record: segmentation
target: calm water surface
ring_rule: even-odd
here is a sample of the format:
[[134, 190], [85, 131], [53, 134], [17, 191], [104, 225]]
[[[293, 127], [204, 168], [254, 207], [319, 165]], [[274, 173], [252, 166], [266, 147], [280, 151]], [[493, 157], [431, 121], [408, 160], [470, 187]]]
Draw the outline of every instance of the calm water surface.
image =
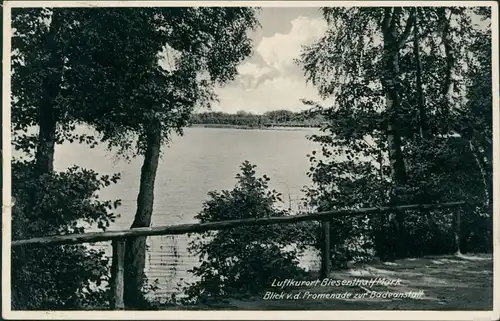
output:
[[[180, 224], [197, 222], [193, 217], [200, 211], [209, 191], [227, 189], [232, 189], [236, 182], [235, 177], [242, 162], [247, 160], [256, 165], [258, 175], [267, 174], [270, 178], [270, 186], [283, 194], [284, 206], [289, 206], [290, 199], [295, 209], [298, 200], [302, 195], [301, 188], [311, 183], [306, 173], [310, 165], [306, 155], [319, 147], [306, 139], [306, 135], [316, 133], [318, 129], [272, 130], [254, 130], [203, 128], [187, 128], [183, 137], [175, 136], [169, 146], [163, 149], [163, 156], [159, 164], [155, 187], [154, 213], [152, 220], [152, 226]], [[119, 183], [103, 190], [100, 194], [101, 199], [122, 199], [122, 206], [118, 208], [119, 217], [109, 230], [126, 229], [130, 227], [135, 213], [136, 201], [139, 185], [142, 156], [129, 162], [117, 159], [114, 152], [107, 152], [103, 146], [92, 149], [85, 145], [68, 144], [57, 147], [54, 167], [59, 171], [73, 165], [77, 165], [94, 170], [102, 174], [121, 173], [122, 177]], [[150, 237], [147, 268], [150, 279], [159, 279], [162, 294], [173, 292], [172, 285], [182, 279], [190, 280], [187, 270], [196, 264], [197, 258], [191, 257], [186, 250], [188, 238], [185, 234], [180, 236]], [[312, 258], [305, 258], [305, 264], [310, 266]]]
[[[290, 198], [295, 202], [301, 195], [301, 189], [311, 181], [306, 176], [309, 164], [306, 154], [317, 148], [316, 144], [307, 140], [305, 136], [315, 133], [316, 129], [284, 130], [250, 130], [206, 128], [188, 128], [182, 137], [175, 136], [169, 146], [163, 149], [163, 156], [159, 164], [155, 187], [155, 198], [153, 220], [153, 225], [165, 225], [195, 222], [194, 217], [201, 209], [209, 191], [225, 189], [231, 189], [236, 183], [235, 175], [239, 172], [239, 167], [243, 161], [247, 160], [256, 165], [258, 175], [266, 174], [271, 178], [270, 187], [282, 193], [287, 206]], [[116, 160], [115, 153], [106, 151], [102, 146], [91, 150], [87, 145], [67, 144], [58, 147], [55, 159], [55, 166], [58, 171], [73, 165], [77, 165], [95, 170], [99, 173], [121, 173], [122, 177], [119, 183], [103, 190], [100, 194], [101, 199], [122, 199], [123, 204], [117, 211], [122, 215], [110, 229], [125, 229], [130, 227], [135, 212], [136, 200], [139, 186], [142, 157], [135, 158], [129, 163], [124, 160]]]

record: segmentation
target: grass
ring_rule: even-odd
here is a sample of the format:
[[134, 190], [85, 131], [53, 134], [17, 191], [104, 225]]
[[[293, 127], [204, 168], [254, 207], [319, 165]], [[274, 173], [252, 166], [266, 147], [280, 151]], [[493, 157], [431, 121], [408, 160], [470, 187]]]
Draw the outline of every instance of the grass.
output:
[[[247, 300], [229, 300], [223, 304], [214, 305], [203, 307], [190, 307], [190, 309], [245, 310], [493, 310], [493, 262], [491, 254], [479, 254], [477, 255], [456, 255], [397, 260], [391, 263], [385, 262], [357, 266], [347, 270], [333, 271], [329, 278], [333, 280], [352, 280], [359, 279], [368, 280], [376, 278], [401, 279], [401, 285], [376, 285], [372, 287], [366, 286], [317, 286], [288, 289], [285, 293], [293, 295], [288, 299], [265, 300], [262, 296]], [[416, 292], [423, 291], [423, 295], [415, 298], [370, 298], [372, 291], [389, 292], [393, 293], [412, 291]], [[303, 299], [305, 291], [311, 294], [318, 294], [351, 293], [351, 299], [312, 299], [312, 295], [307, 299]], [[277, 293], [283, 291], [275, 288], [269, 290]], [[290, 299], [296, 295], [301, 296], [301, 299]], [[356, 293], [359, 297], [353, 298]]]

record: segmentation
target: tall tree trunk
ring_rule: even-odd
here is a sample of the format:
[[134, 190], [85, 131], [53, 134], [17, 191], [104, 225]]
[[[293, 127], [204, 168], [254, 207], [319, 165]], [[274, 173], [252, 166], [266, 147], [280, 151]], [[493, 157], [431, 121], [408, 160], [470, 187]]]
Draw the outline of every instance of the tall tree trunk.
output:
[[479, 170], [481, 174], [481, 177], [483, 182], [483, 186], [485, 197], [484, 201], [485, 207], [485, 208], [489, 208], [490, 204], [490, 187], [489, 178], [487, 172], [487, 167], [486, 163], [477, 148], [472, 141], [473, 140], [469, 140], [469, 147], [471, 152], [474, 157]]
[[[41, 84], [43, 90], [41, 99], [38, 109], [38, 122], [39, 128], [38, 141], [35, 153], [35, 179], [38, 183], [35, 188], [28, 191], [29, 201], [29, 205], [34, 213], [41, 214], [48, 217], [47, 214], [40, 213], [39, 204], [38, 200], [42, 191], [40, 181], [41, 177], [52, 172], [53, 172], [57, 121], [58, 117], [56, 106], [56, 99], [60, 91], [61, 79], [61, 75], [63, 68], [63, 60], [58, 49], [57, 35], [60, 31], [63, 24], [62, 19], [57, 10], [54, 10], [51, 23], [45, 39], [45, 49], [48, 54], [47, 69], [47, 73]], [[17, 282], [18, 286], [12, 290], [15, 301], [13, 305], [20, 309], [25, 309], [30, 298], [29, 280], [23, 278]], [[13, 268], [23, 270], [25, 265], [29, 263], [29, 256], [30, 249], [22, 248], [18, 248], [13, 253]], [[29, 232], [20, 226], [22, 230], [18, 232], [24, 237], [32, 237]]]
[[[402, 150], [401, 129], [401, 105], [399, 93], [399, 52], [402, 45], [406, 40], [412, 27], [414, 17], [413, 13], [409, 16], [403, 35], [398, 38], [397, 22], [400, 18], [402, 8], [385, 8], [385, 14], [383, 24], [384, 60], [385, 65], [383, 85], [386, 95], [386, 109], [388, 114], [387, 129], [387, 138], [389, 159], [391, 167], [391, 173], [393, 184], [393, 188], [391, 194], [391, 201], [392, 205], [398, 205], [400, 202], [399, 188], [406, 184], [407, 177]], [[404, 256], [406, 240], [406, 234], [404, 220], [404, 213], [400, 211], [396, 211], [395, 215], [389, 216], [389, 223], [397, 229], [397, 240], [393, 241], [398, 245], [395, 254], [398, 257]]]
[[[131, 228], [146, 227], [150, 226], [152, 217], [154, 198], [154, 187], [161, 147], [161, 132], [159, 122], [156, 121], [147, 128], [146, 141], [146, 150], [143, 165], [141, 169], [140, 187], [137, 199], [137, 210]], [[126, 307], [133, 308], [141, 308], [144, 301], [142, 293], [142, 289], [144, 282], [144, 274], [146, 250], [146, 237], [140, 237], [135, 239], [130, 239], [126, 242], [125, 265], [124, 302]]]
[[54, 107], [49, 103], [42, 103], [39, 109], [39, 128], [38, 143], [35, 155], [36, 173], [38, 177], [53, 171], [54, 167], [55, 141], [57, 121], [54, 112]]
[[57, 10], [54, 10], [51, 23], [46, 38], [46, 49], [49, 55], [47, 66], [48, 73], [42, 83], [43, 90], [40, 104], [38, 109], [39, 125], [38, 145], [35, 153], [36, 171], [36, 175], [39, 176], [52, 172], [54, 160], [56, 133], [56, 129], [58, 118], [58, 111], [56, 107], [56, 99], [59, 94], [62, 76], [63, 64], [63, 59], [60, 54], [58, 47], [57, 35], [62, 27], [61, 17]]
[[484, 195], [484, 207], [488, 215], [487, 221], [488, 231], [488, 236], [487, 240], [488, 246], [488, 250], [492, 250], [493, 242], [493, 181], [492, 172], [493, 174], [491, 164], [486, 160], [490, 158], [484, 155], [474, 143], [472, 139], [469, 139], [469, 146], [472, 153], [478, 166], [481, 176], [483, 183]]
[[416, 13], [415, 21], [415, 25], [413, 31], [413, 52], [415, 57], [416, 67], [416, 88], [418, 103], [418, 121], [419, 125], [420, 135], [422, 139], [426, 139], [428, 136], [428, 128], [426, 111], [425, 106], [425, 99], [423, 87], [422, 82], [422, 64], [420, 56], [419, 41], [418, 16]]
[[447, 19], [446, 14], [446, 8], [440, 7], [438, 10], [439, 19], [443, 25], [442, 36], [443, 43], [445, 51], [446, 65], [445, 69], [444, 82], [441, 95], [442, 99], [442, 108], [441, 113], [443, 120], [444, 126], [443, 130], [443, 134], [448, 134], [449, 130], [450, 105], [449, 103], [452, 92], [452, 70], [454, 63], [454, 57], [451, 42], [450, 26], [451, 14]]
[[[396, 19], [399, 19], [401, 8], [395, 8], [392, 13], [390, 8], [386, 8], [386, 15], [384, 23], [384, 47], [385, 69], [385, 76], [383, 80], [384, 89], [386, 94], [386, 109], [389, 115], [387, 125], [387, 136], [389, 159], [392, 171], [391, 173], [393, 180], [396, 185], [402, 185], [406, 183], [406, 170], [402, 153], [401, 128], [401, 105], [399, 93], [399, 53], [401, 44], [407, 35], [398, 40], [396, 24]], [[407, 22], [407, 27], [411, 29], [412, 19]]]

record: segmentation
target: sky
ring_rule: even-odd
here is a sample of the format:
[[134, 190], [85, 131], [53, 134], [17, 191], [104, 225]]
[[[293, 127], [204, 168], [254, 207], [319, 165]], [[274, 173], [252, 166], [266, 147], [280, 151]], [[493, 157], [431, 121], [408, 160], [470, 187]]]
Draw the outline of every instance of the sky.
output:
[[[220, 102], [212, 105], [212, 110], [234, 113], [240, 110], [260, 114], [270, 110], [283, 109], [294, 111], [300, 111], [308, 108], [300, 101], [303, 99], [321, 101], [317, 91], [312, 85], [306, 83], [301, 67], [294, 63], [294, 59], [299, 57], [302, 46], [311, 44], [322, 36], [326, 30], [327, 26], [318, 8], [309, 7], [279, 8], [264, 7], [259, 15], [261, 27], [252, 33], [253, 47], [254, 54], [245, 60], [238, 68], [239, 74], [234, 81], [216, 90]], [[477, 16], [472, 16], [472, 21], [482, 27], [486, 26], [485, 22], [480, 22]]]
[[212, 110], [234, 113], [240, 110], [260, 114], [270, 110], [285, 109], [296, 111], [305, 110], [306, 106], [301, 103], [300, 99], [320, 100], [316, 89], [311, 84], [307, 85], [301, 67], [294, 63], [294, 59], [299, 57], [301, 46], [310, 44], [323, 35], [326, 29], [326, 23], [322, 18], [318, 8], [263, 8], [259, 15], [261, 27], [252, 33], [253, 47], [254, 54], [245, 60], [238, 68], [239, 74], [234, 81], [216, 90], [220, 101], [212, 106]]

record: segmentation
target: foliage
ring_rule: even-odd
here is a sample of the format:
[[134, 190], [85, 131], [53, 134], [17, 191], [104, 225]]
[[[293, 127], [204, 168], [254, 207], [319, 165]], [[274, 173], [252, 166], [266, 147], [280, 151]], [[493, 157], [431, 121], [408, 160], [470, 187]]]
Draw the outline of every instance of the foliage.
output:
[[[199, 235], [190, 244], [189, 251], [200, 256], [200, 266], [193, 269], [192, 273], [202, 279], [190, 285], [187, 289], [188, 297], [198, 303], [205, 303], [230, 297], [235, 298], [259, 294], [271, 285], [273, 279], [293, 278], [303, 275], [303, 271], [298, 267], [297, 250], [289, 245], [298, 237], [301, 232], [297, 225], [270, 225], [235, 228], [218, 231], [210, 231]], [[257, 218], [273, 216], [284, 216], [289, 215], [287, 211], [279, 209], [275, 204], [281, 201], [281, 195], [274, 190], [269, 190], [268, 186], [269, 178], [265, 175], [261, 177], [256, 177], [255, 166], [246, 161], [241, 166], [241, 173], [236, 175], [237, 183], [232, 191], [209, 192], [210, 199], [204, 203], [203, 210], [195, 217], [202, 223], [234, 219]]]
[[239, 112], [235, 114], [231, 114], [222, 112], [205, 112], [192, 114], [190, 121], [191, 124], [204, 124], [245, 126], [252, 128], [258, 128], [274, 126], [293, 127], [319, 127], [322, 121], [320, 117], [309, 117], [305, 112], [299, 112], [295, 113], [287, 110], [277, 110], [264, 113], [263, 115], [257, 115], [247, 112]]
[[[12, 165], [12, 192], [16, 202], [12, 210], [12, 236], [13, 240], [53, 235], [83, 233], [89, 226], [97, 226], [104, 231], [117, 216], [111, 211], [119, 207], [120, 201], [101, 201], [97, 199], [97, 192], [102, 188], [116, 182], [120, 176], [97, 175], [94, 171], [73, 167], [64, 172], [45, 175], [38, 180], [34, 178], [34, 162], [14, 161]], [[13, 309], [72, 309], [106, 305], [107, 289], [101, 285], [109, 280], [109, 262], [103, 250], [82, 245], [68, 245], [51, 247], [14, 249], [12, 253], [12, 272], [11, 277], [13, 302]], [[36, 204], [30, 204], [30, 194], [34, 190], [40, 191]]]
[[[78, 42], [86, 37], [79, 28], [85, 25], [86, 10], [78, 11], [67, 9], [29, 9], [13, 9], [12, 16], [13, 36], [12, 71], [12, 116], [13, 144], [16, 151], [23, 153], [30, 159], [34, 154], [52, 145], [41, 158], [25, 161], [15, 160], [13, 166], [13, 195], [16, 200], [12, 215], [13, 219], [12, 232], [14, 240], [51, 235], [82, 233], [92, 225], [104, 231], [116, 217], [112, 212], [120, 203], [119, 199], [113, 202], [98, 200], [98, 190], [118, 181], [119, 176], [98, 175], [95, 171], [72, 167], [63, 172], [53, 172], [54, 145], [66, 140], [95, 145], [95, 140], [92, 136], [75, 134], [74, 129], [78, 121], [76, 112], [81, 105], [77, 105], [75, 100], [86, 95], [102, 95], [104, 91], [91, 93], [85, 88], [71, 87], [71, 80], [76, 71], [84, 77], [91, 78], [93, 69], [85, 67], [78, 71], [77, 65], [84, 63], [83, 54], [88, 48]], [[99, 287], [103, 281], [108, 281], [108, 260], [102, 251], [79, 245], [48, 248], [35, 248], [17, 249], [13, 251], [12, 264], [13, 308], [28, 309], [82, 308], [106, 304], [105, 287]], [[29, 134], [34, 126], [39, 126], [39, 135]], [[44, 156], [47, 160], [40, 172], [39, 163]]]
[[[119, 147], [121, 154], [126, 156], [140, 154], [145, 155], [138, 205], [137, 217], [140, 225], [149, 225], [151, 215], [154, 181], [161, 142], [167, 142], [172, 131], [181, 133], [195, 105], [208, 106], [215, 98], [213, 87], [231, 81], [236, 74], [236, 66], [251, 53], [251, 41], [246, 32], [259, 26], [255, 16], [257, 9], [232, 7], [224, 8], [211, 7], [147, 8], [93, 8], [17, 9], [13, 11], [13, 39], [12, 122], [15, 149], [30, 153], [36, 148], [35, 162], [39, 175], [50, 174], [53, 170], [54, 146], [66, 140], [85, 142], [93, 146], [99, 141], [108, 143], [108, 147]], [[74, 134], [75, 125], [82, 123], [94, 127], [101, 137]], [[29, 135], [29, 129], [39, 125], [39, 135]], [[27, 198], [32, 200], [41, 197], [37, 189]]]
[[[102, 101], [97, 101], [92, 97], [86, 98], [96, 107], [81, 116], [85, 122], [92, 125], [103, 134], [103, 140], [125, 152], [132, 151], [135, 142], [138, 154], [144, 154], [146, 149], [146, 133], [153, 122], [158, 122], [162, 139], [167, 143], [173, 130], [182, 135], [182, 128], [186, 126], [190, 115], [195, 106], [208, 106], [216, 98], [212, 88], [217, 85], [221, 85], [235, 78], [237, 64], [251, 53], [251, 43], [245, 32], [257, 27], [254, 8], [242, 8], [188, 7], [178, 8], [106, 8], [102, 14], [114, 17], [102, 19], [100, 23], [93, 23], [91, 37], [86, 40], [86, 44], [100, 43], [87, 51], [89, 58], [86, 64], [80, 64], [79, 69], [88, 68], [88, 64], [96, 67], [91, 70], [101, 70], [96, 77], [88, 78], [79, 75], [72, 86], [81, 88], [87, 86], [98, 92], [103, 91], [116, 93], [111, 97], [102, 95]], [[108, 52], [110, 48], [119, 55], [110, 57]], [[107, 37], [101, 37], [99, 33], [106, 31]], [[112, 24], [104, 22], [111, 20], [116, 22]], [[126, 54], [118, 49], [123, 48]]]
[[145, 152], [144, 134], [152, 120], [160, 121], [163, 137], [167, 140], [172, 130], [181, 131], [195, 105], [208, 105], [215, 98], [212, 86], [230, 81], [236, 74], [236, 65], [251, 53], [251, 43], [245, 31], [258, 27], [254, 8], [179, 7], [149, 8], [94, 8], [56, 8], [14, 9], [12, 15], [14, 32], [12, 61], [13, 75], [12, 83], [13, 107], [12, 123], [16, 146], [21, 149], [33, 148], [37, 137], [27, 134], [27, 129], [40, 123], [38, 110], [43, 102], [51, 99], [52, 109], [47, 117], [51, 117], [57, 127], [56, 137], [57, 143], [82, 140], [92, 144], [96, 143], [97, 138], [86, 134], [80, 135], [74, 133], [75, 125], [82, 123], [93, 126], [102, 136], [98, 138], [114, 147], [118, 147], [124, 156], [132, 151]]
[[[306, 189], [306, 202], [319, 209], [350, 208], [385, 205], [391, 202], [391, 190], [396, 189], [402, 203], [426, 203], [465, 200], [471, 203], [484, 199], [484, 192], [471, 186], [483, 186], [479, 169], [471, 155], [468, 137], [456, 129], [458, 124], [470, 123], [471, 117], [460, 111], [466, 106], [460, 97], [478, 90], [484, 95], [492, 90], [487, 77], [487, 57], [474, 59], [483, 61], [483, 78], [467, 88], [461, 85], [477, 77], [466, 71], [473, 54], [479, 55], [477, 37], [484, 34], [473, 25], [471, 16], [485, 11], [458, 7], [446, 8], [324, 8], [323, 12], [328, 28], [324, 36], [316, 43], [305, 48], [298, 62], [302, 65], [306, 78], [315, 85], [323, 98], [334, 98], [334, 105], [325, 107], [311, 101], [303, 101], [311, 107], [311, 112], [323, 115], [327, 121], [320, 135], [313, 135], [309, 138], [321, 146], [321, 155], [311, 157], [311, 170], [309, 174], [314, 184]], [[393, 249], [389, 248], [397, 242], [393, 237], [395, 231], [386, 217], [374, 217], [366, 219], [346, 218], [332, 224], [332, 241], [335, 260], [344, 260], [359, 256], [370, 257], [374, 248], [381, 257]], [[434, 250], [448, 251], [452, 242], [450, 212], [435, 211], [431, 213], [407, 212], [404, 216], [407, 255], [420, 254]], [[397, 48], [398, 63], [391, 72], [395, 72], [396, 85], [388, 91], [386, 83], [386, 57], [387, 51], [383, 21], [391, 14], [396, 32], [403, 37]], [[396, 182], [393, 175], [394, 162], [389, 160], [391, 149], [389, 136], [396, 134], [401, 138], [401, 148], [407, 179], [405, 183]], [[472, 234], [485, 234], [488, 229], [479, 211], [470, 207], [464, 210], [464, 240]], [[481, 109], [468, 107], [470, 112], [482, 110], [481, 122], [490, 123], [491, 99], [484, 99]], [[398, 111], [389, 109], [387, 96], [394, 89], [401, 99]], [[349, 249], [343, 242], [356, 235], [369, 239]], [[422, 85], [416, 81], [417, 66], [420, 62]], [[388, 131], [387, 123], [399, 121], [399, 126]], [[415, 55], [415, 43], [419, 46], [420, 56], [418, 61]], [[421, 129], [426, 124], [429, 134], [423, 137]], [[422, 106], [417, 93], [423, 93], [425, 100]], [[472, 226], [482, 226], [474, 233], [468, 229]], [[422, 109], [429, 123], [423, 124]], [[457, 121], [457, 114], [464, 115], [462, 122]], [[486, 44], [482, 49], [488, 52], [491, 48]], [[484, 43], [489, 36], [485, 33], [482, 37]], [[470, 100], [469, 106], [477, 102]]]

